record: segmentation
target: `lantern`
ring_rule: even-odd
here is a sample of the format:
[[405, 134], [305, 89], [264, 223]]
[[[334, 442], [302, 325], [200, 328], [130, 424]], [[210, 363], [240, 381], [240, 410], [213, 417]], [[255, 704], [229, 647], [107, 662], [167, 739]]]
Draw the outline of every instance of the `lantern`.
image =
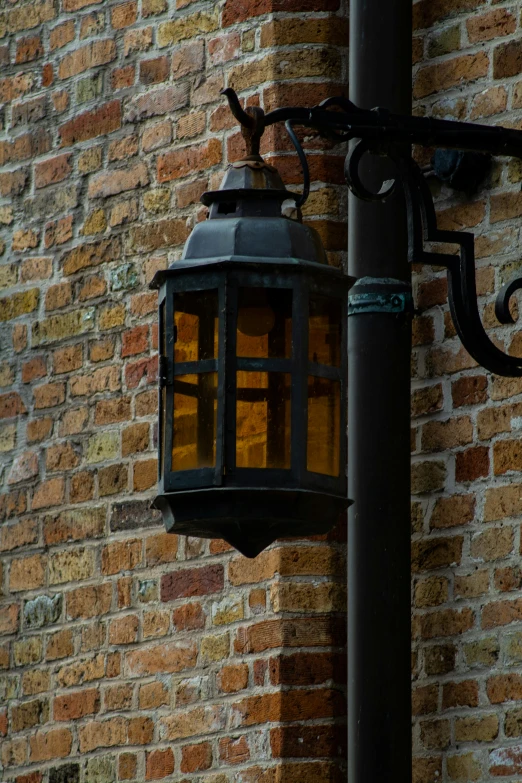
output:
[[201, 201], [210, 207], [208, 220], [197, 225], [188, 239], [181, 260], [156, 275], [150, 286], [159, 289], [159, 382], [160, 386], [159, 457], [159, 489], [153, 505], [161, 510], [168, 532], [224, 540], [252, 558], [277, 538], [324, 533], [334, 525], [347, 503], [346, 377], [347, 371], [346, 311], [350, 278], [328, 264], [318, 234], [310, 227], [281, 215], [283, 202], [292, 198], [275, 170], [256, 154], [229, 167], [220, 190], [204, 194]]

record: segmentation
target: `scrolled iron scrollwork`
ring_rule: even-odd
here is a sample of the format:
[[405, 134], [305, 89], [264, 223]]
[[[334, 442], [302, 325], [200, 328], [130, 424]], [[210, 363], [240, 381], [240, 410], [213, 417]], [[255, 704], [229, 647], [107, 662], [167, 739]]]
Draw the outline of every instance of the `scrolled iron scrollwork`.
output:
[[[304, 182], [303, 194], [295, 194], [300, 206], [308, 195], [309, 177], [305, 154], [294, 131], [296, 125], [314, 128], [322, 135], [335, 141], [352, 141], [345, 163], [345, 172], [348, 185], [355, 195], [364, 200], [379, 201], [390, 197], [400, 185], [404, 195], [407, 215], [409, 262], [441, 266], [447, 269], [449, 304], [454, 325], [464, 347], [479, 364], [492, 372], [503, 376], [522, 377], [522, 357], [511, 356], [499, 349], [486, 333], [479, 312], [475, 275], [474, 236], [470, 232], [439, 230], [433, 199], [424, 175], [409, 153], [409, 145], [416, 144], [522, 158], [522, 131], [504, 128], [428, 118], [395, 115], [384, 109], [361, 110], [344, 97], [331, 97], [314, 107], [282, 107], [265, 115], [260, 108], [243, 110], [235, 92], [229, 88], [224, 91], [232, 112], [241, 124], [250, 154], [258, 153], [260, 136], [265, 128], [277, 122], [284, 122], [303, 166]], [[395, 179], [384, 182], [378, 192], [372, 192], [363, 182], [358, 169], [366, 153], [384, 155], [392, 160], [398, 173]], [[495, 308], [496, 318], [503, 324], [513, 323], [510, 307], [511, 297], [522, 288], [522, 278], [517, 278], [502, 287], [497, 297]], [[458, 255], [437, 252], [425, 247], [438, 244], [458, 244]]]
[[350, 152], [346, 157], [344, 170], [347, 183], [350, 189], [358, 198], [368, 201], [383, 201], [392, 195], [396, 189], [396, 180], [387, 180], [383, 182], [379, 191], [375, 193], [365, 186], [359, 173], [359, 168], [364, 155], [373, 151], [371, 144], [363, 139], [359, 139], [354, 145]]

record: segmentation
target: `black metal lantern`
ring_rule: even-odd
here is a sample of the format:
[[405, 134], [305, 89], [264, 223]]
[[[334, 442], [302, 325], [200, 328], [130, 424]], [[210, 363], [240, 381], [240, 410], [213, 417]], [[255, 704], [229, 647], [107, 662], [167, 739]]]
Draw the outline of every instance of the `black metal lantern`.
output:
[[328, 263], [316, 230], [281, 215], [283, 201], [297, 197], [286, 190], [276, 170], [255, 153], [229, 168], [219, 191], [205, 193], [201, 200], [210, 207], [209, 219], [197, 225], [186, 243], [182, 260], [156, 275], [151, 286], [159, 289], [160, 368], [159, 491], [153, 505], [161, 510], [169, 532], [211, 538], [222, 538], [251, 558], [278, 537], [320, 534], [331, 528], [347, 505], [346, 377], [347, 373], [346, 323], [347, 293], [352, 280]]

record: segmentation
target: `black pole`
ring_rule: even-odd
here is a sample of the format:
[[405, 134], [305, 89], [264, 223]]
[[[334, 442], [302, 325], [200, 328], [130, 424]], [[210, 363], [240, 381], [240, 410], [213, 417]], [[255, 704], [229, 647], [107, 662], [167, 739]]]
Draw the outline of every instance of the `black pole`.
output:
[[[407, 261], [406, 215], [400, 192], [384, 203], [367, 203], [349, 195], [349, 274], [366, 280], [364, 286], [356, 285], [351, 291], [356, 311], [349, 319], [349, 497], [355, 500], [349, 514], [348, 701], [349, 742], [348, 753], [349, 783], [376, 783], [380, 781], [411, 782], [410, 576], [410, 389], [411, 315], [406, 312], [397, 314], [397, 297], [404, 304], [411, 300], [410, 272]], [[380, 106], [402, 114], [411, 114], [411, 0], [350, 0], [350, 99], [361, 108]], [[366, 183], [378, 186], [393, 174], [380, 159], [370, 158], [365, 165]], [[389, 313], [374, 301], [376, 291], [396, 300]]]

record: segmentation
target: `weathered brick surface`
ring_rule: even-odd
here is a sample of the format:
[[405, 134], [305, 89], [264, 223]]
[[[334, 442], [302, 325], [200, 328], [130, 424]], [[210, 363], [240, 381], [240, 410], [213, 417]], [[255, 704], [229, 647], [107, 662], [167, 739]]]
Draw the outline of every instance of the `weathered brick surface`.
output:
[[[459, 345], [448, 312], [445, 275], [424, 268], [415, 273], [418, 305], [432, 324], [427, 338], [414, 331], [412, 414], [414, 422], [412, 486], [417, 494], [412, 514], [414, 583], [414, 673], [416, 701], [414, 778], [423, 783], [433, 779], [489, 781], [520, 773], [520, 748], [511, 738], [522, 736], [517, 713], [521, 699], [518, 667], [521, 660], [519, 639], [521, 578], [518, 567], [522, 494], [519, 477], [522, 466], [517, 440], [520, 424], [520, 384], [518, 379], [498, 378], [483, 372]], [[520, 18], [513, 6], [480, 0], [420, 0], [413, 4], [414, 38], [413, 96], [417, 101], [415, 110], [422, 115], [519, 125], [519, 113], [510, 120], [505, 112], [522, 108], [517, 88], [522, 70]], [[477, 280], [484, 322], [494, 340], [498, 332], [492, 304], [498, 283], [514, 276], [517, 252], [509, 237], [522, 213], [516, 167], [499, 163], [494, 180], [463, 200], [447, 192], [436, 196], [440, 227], [474, 231], [478, 259]], [[506, 350], [520, 351], [515, 331], [500, 339]]]
[[[178, 259], [191, 225], [205, 216], [198, 197], [218, 184], [225, 165], [242, 154], [242, 140], [218, 92], [233, 85], [242, 99], [269, 109], [294, 103], [312, 105], [339, 91], [346, 63], [347, 14], [338, 0], [239, 0], [193, 5], [186, 0], [118, 0], [106, 8], [92, 0], [36, 0], [0, 8], [0, 217], [0, 523], [0, 669], [11, 670], [0, 685], [1, 776], [8, 783], [79, 783], [147, 780], [280, 783], [344, 780], [344, 557], [342, 539], [280, 543], [250, 562], [220, 542], [178, 539], [163, 532], [158, 513], [150, 508], [156, 475], [157, 349], [155, 296], [145, 289], [154, 272]], [[415, 781], [490, 780], [522, 774], [520, 665], [522, 464], [518, 440], [522, 410], [520, 381], [489, 376], [461, 349], [448, 318], [447, 283], [441, 270], [414, 270], [419, 314], [414, 320], [412, 479], [413, 495]], [[418, 114], [521, 125], [522, 48], [519, 5], [482, 0], [421, 0], [413, 3], [414, 55], [412, 86]], [[520, 168], [498, 164], [486, 187], [470, 197], [443, 189], [437, 197], [440, 227], [476, 233], [477, 283], [486, 325], [511, 351], [520, 351], [520, 337], [498, 328], [491, 309], [496, 287], [510, 278], [519, 267]], [[304, 214], [321, 232], [333, 263], [345, 260], [343, 150], [328, 150], [310, 134], [312, 189]], [[283, 133], [273, 132], [262, 143], [287, 184], [301, 184], [301, 175]]]

